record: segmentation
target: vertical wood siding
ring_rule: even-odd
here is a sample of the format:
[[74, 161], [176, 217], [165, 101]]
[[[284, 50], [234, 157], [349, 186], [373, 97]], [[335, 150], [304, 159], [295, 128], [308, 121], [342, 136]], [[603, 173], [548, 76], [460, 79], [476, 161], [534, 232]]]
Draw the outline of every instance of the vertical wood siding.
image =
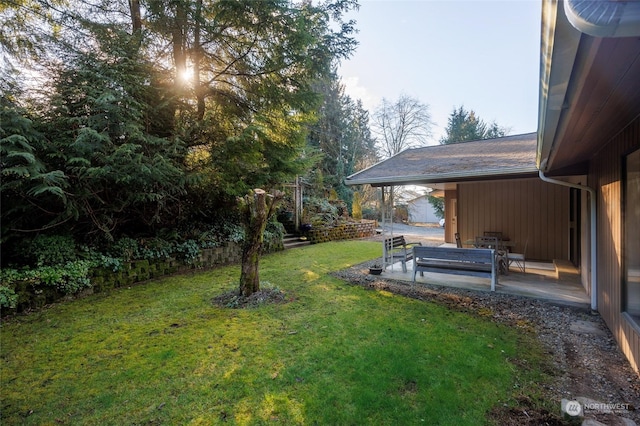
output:
[[625, 130], [614, 137], [609, 143], [603, 144], [603, 149], [594, 156], [590, 164], [589, 184], [597, 191], [597, 250], [598, 269], [597, 273], [598, 291], [598, 310], [613, 333], [621, 348], [637, 372], [640, 367], [640, 337], [636, 327], [623, 316], [624, 301], [623, 272], [622, 268], [624, 243], [623, 236], [623, 224], [622, 197], [623, 185], [622, 178], [624, 156], [634, 150], [640, 148], [640, 119], [636, 118]]
[[528, 239], [527, 258], [541, 260], [568, 259], [569, 225], [569, 189], [565, 187], [546, 183], [536, 178], [505, 181], [462, 183], [458, 185], [458, 228], [462, 241], [482, 235], [486, 231], [500, 231], [518, 245], [512, 250], [521, 254]]

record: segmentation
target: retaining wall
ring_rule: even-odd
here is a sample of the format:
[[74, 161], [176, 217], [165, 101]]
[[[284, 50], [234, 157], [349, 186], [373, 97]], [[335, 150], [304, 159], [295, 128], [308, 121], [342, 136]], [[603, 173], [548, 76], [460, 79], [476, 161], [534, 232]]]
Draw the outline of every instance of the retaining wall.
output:
[[304, 234], [310, 242], [314, 244], [331, 241], [364, 238], [374, 235], [377, 223], [375, 220], [363, 220], [360, 222], [351, 222], [329, 227], [313, 229], [305, 232]]
[[[54, 287], [30, 281], [19, 282], [15, 284], [14, 290], [18, 297], [16, 309], [3, 310], [2, 315], [41, 308], [60, 299], [69, 298], [106, 291], [178, 272], [240, 263], [242, 252], [241, 245], [231, 242], [224, 246], [206, 249], [202, 249], [198, 258], [189, 264], [173, 259], [158, 261], [140, 260], [126, 263], [120, 271], [115, 272], [106, 268], [98, 268], [90, 270], [89, 278], [92, 286], [72, 295], [65, 295]], [[305, 235], [312, 244], [331, 241], [364, 238], [374, 235], [377, 222], [373, 220], [364, 220], [360, 222], [347, 223], [336, 226], [308, 230]], [[282, 239], [263, 248], [265, 253], [280, 251], [284, 249]]]

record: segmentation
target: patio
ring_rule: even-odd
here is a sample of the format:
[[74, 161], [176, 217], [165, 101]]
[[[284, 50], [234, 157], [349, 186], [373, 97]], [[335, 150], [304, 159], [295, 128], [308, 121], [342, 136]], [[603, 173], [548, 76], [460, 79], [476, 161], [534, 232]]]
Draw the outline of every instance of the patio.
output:
[[[496, 289], [496, 293], [508, 294], [534, 298], [562, 304], [573, 304], [589, 306], [590, 298], [580, 283], [578, 270], [571, 265], [561, 264], [556, 265], [549, 263], [526, 261], [526, 273], [523, 273], [512, 267], [508, 275], [500, 275]], [[416, 275], [415, 287], [424, 284], [435, 285], [481, 291], [490, 291], [490, 279], [470, 276], [434, 273], [425, 272], [424, 276]], [[413, 278], [413, 261], [407, 261], [407, 273], [402, 273], [402, 268], [399, 262], [388, 266], [382, 275], [387, 278], [411, 283]]]

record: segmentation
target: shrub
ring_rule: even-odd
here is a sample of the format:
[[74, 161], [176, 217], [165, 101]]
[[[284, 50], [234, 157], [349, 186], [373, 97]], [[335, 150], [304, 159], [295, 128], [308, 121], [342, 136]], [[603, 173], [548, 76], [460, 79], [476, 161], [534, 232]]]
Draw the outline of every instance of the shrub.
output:
[[309, 198], [305, 200], [305, 216], [309, 218], [307, 219], [314, 227], [318, 227], [322, 225], [332, 225], [336, 224], [340, 216], [337, 207], [329, 202], [327, 199], [315, 198]]
[[429, 203], [433, 208], [436, 216], [437, 218], [442, 219], [444, 218], [444, 198], [440, 197], [435, 197], [428, 195], [427, 194], [427, 199]]
[[91, 287], [89, 276], [89, 271], [92, 266], [91, 261], [71, 261], [63, 265], [49, 266], [45, 266], [31, 271], [35, 273], [34, 278], [39, 280], [49, 286], [54, 286], [64, 294], [72, 294], [84, 288]]
[[267, 223], [264, 234], [263, 251], [270, 251], [277, 247], [283, 239], [286, 231], [283, 225], [278, 220], [273, 219]]
[[176, 244], [174, 249], [175, 249], [176, 258], [181, 260], [188, 264], [192, 264], [196, 261], [200, 254], [200, 248], [198, 244], [195, 240], [188, 240]]
[[0, 309], [8, 309], [6, 308], [12, 309], [16, 307], [18, 297], [13, 288], [6, 287], [5, 285], [0, 285]]
[[365, 207], [367, 208], [363, 208], [362, 213], [364, 219], [373, 220], [379, 220], [380, 218], [380, 212], [378, 209], [370, 207]]
[[123, 259], [119, 257], [115, 257], [98, 252], [96, 249], [86, 246], [81, 246], [79, 249], [79, 256], [81, 259], [89, 261], [94, 267], [98, 267], [105, 268], [114, 272], [122, 270], [124, 265]]
[[363, 216], [363, 214], [361, 202], [361, 197], [359, 192], [355, 192], [353, 196], [352, 213], [352, 218], [355, 220], [362, 220]]
[[77, 259], [75, 242], [72, 237], [61, 235], [39, 235], [31, 240], [17, 247], [18, 253], [26, 263], [34, 264], [39, 266], [63, 264]]
[[113, 257], [121, 259], [126, 262], [136, 259], [139, 254], [139, 248], [138, 243], [135, 239], [124, 237], [119, 239], [110, 247], [109, 252]]
[[138, 244], [138, 254], [135, 259], [138, 260], [165, 260], [171, 258], [174, 253], [174, 246], [172, 243], [161, 238], [141, 239]]
[[42, 266], [32, 269], [26, 269], [20, 270], [7, 268], [0, 270], [0, 276], [2, 283], [0, 301], [0, 306], [5, 307], [15, 307], [16, 298], [14, 298], [15, 292], [15, 288], [19, 282], [28, 282], [35, 288], [42, 286], [55, 288], [64, 294], [73, 294], [84, 288], [91, 287], [89, 276], [89, 269], [94, 266], [92, 262], [85, 260], [76, 260], [57, 265], [48, 265]]

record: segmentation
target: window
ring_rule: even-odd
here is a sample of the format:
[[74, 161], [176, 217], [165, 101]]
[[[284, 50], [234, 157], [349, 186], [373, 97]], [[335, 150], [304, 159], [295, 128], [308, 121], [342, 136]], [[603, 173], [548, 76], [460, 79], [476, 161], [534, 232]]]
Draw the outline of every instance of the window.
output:
[[625, 202], [624, 219], [624, 277], [626, 284], [626, 312], [635, 319], [637, 323], [640, 323], [640, 150], [634, 152], [626, 157], [624, 197]]

